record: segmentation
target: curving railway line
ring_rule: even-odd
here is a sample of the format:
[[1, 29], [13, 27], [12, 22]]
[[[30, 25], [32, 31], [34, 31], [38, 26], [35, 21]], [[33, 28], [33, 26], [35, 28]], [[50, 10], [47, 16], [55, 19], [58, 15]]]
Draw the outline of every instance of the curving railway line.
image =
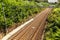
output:
[[[46, 9], [37, 15], [35, 16], [37, 17], [33, 18], [33, 20], [22, 28], [15, 33], [13, 35], [6, 39], [7, 40], [42, 40], [42, 36], [45, 28], [46, 22], [47, 17], [50, 12], [51, 12], [52, 8], [46, 8]], [[1, 39], [4, 40], [4, 37]]]

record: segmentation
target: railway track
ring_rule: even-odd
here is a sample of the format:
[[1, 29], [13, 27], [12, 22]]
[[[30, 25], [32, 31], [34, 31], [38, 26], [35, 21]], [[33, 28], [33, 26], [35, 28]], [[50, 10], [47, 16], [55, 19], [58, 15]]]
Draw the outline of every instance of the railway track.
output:
[[46, 8], [45, 10], [40, 13], [35, 17], [33, 21], [32, 21], [28, 24], [24, 26], [21, 30], [18, 31], [9, 38], [6, 40], [41, 40], [45, 26], [47, 17], [49, 13], [50, 11], [51, 13], [52, 8]]

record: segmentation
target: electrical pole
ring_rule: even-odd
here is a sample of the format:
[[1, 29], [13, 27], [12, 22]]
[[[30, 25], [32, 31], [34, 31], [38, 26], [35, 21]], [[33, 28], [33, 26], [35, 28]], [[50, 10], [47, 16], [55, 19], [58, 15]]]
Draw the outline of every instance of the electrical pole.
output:
[[5, 34], [3, 35], [6, 35], [7, 31], [6, 19], [5, 12], [4, 11], [4, 7], [5, 5], [2, 1], [2, 7], [4, 18], [4, 23], [3, 30]]

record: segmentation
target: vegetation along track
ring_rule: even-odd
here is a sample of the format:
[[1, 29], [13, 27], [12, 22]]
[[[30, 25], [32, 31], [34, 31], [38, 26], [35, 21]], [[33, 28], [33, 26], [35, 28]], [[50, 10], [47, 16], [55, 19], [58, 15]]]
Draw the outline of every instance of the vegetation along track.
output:
[[50, 11], [51, 13], [52, 8], [46, 8], [46, 9], [37, 15], [32, 22], [31, 22], [20, 30], [9, 38], [6, 40], [41, 40], [41, 39], [45, 26], [46, 19], [49, 13]]

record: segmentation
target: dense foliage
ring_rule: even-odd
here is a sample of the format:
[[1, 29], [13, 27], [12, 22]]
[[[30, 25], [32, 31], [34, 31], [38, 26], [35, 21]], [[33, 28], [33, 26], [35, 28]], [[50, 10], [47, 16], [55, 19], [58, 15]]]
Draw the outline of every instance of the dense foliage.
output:
[[16, 23], [23, 21], [23, 20], [28, 18], [28, 17], [33, 15], [34, 14], [38, 13], [41, 9], [37, 4], [36, 2], [32, 1], [28, 1], [16, 0], [0, 0], [0, 31], [1, 29], [5, 30], [6, 28], [7, 26], [7, 28], [13, 24]]
[[60, 40], [60, 8], [54, 8], [52, 12], [48, 17], [48, 20], [47, 18], [48, 23], [45, 35], [45, 40]]

